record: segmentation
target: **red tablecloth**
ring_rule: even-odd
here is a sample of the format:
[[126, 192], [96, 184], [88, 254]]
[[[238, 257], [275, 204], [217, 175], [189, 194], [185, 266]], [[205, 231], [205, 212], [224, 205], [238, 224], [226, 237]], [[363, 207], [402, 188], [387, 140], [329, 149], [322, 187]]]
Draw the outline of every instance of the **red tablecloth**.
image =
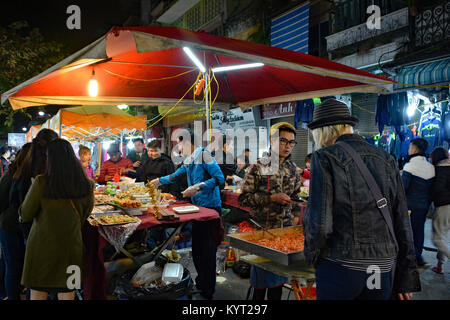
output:
[[[140, 216], [138, 216], [142, 221], [140, 225], [138, 226], [137, 230], [146, 229], [162, 224], [179, 223], [195, 220], [198, 221], [205, 221], [212, 220], [220, 218], [218, 212], [212, 209], [197, 206], [201, 210], [197, 213], [185, 214], [179, 214], [180, 219], [175, 221], [160, 221], [155, 218], [153, 214], [147, 214]], [[192, 204], [177, 204], [168, 207], [171, 208], [183, 206], [189, 206]]]
[[250, 212], [250, 207], [243, 207], [239, 205], [238, 200], [239, 194], [231, 191], [223, 190], [222, 189], [223, 200], [223, 204], [225, 205], [234, 207], [242, 210], [248, 212]]
[[[106, 271], [104, 265], [104, 261], [102, 249], [108, 243], [99, 233], [97, 228], [91, 226], [88, 222], [87, 224], [84, 236], [86, 246], [88, 265], [88, 275], [83, 282], [83, 298], [86, 300], [106, 300], [107, 296], [106, 279]], [[142, 222], [136, 230], [146, 229], [163, 224], [167, 224], [180, 223], [194, 220], [199, 221], [206, 221], [218, 219], [220, 218], [217, 211], [208, 208], [197, 206], [201, 210], [197, 213], [187, 214], [180, 214], [180, 219], [176, 221], [159, 221], [152, 215], [148, 215], [138, 216]], [[190, 205], [192, 204], [176, 204], [173, 206], [168, 207], [181, 206]]]

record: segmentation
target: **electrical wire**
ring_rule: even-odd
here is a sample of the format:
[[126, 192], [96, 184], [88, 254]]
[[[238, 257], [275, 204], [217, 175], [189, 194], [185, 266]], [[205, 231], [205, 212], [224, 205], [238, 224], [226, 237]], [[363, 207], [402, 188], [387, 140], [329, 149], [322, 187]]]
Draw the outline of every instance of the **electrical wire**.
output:
[[197, 70], [198, 69], [194, 69], [172, 76], [155, 79], [143, 79], [133, 78], [118, 74], [106, 69], [103, 67], [101, 67], [101, 69], [110, 74], [115, 76], [129, 80], [140, 81], [148, 82], [159, 81], [167, 80], [172, 79], [188, 74]]
[[[167, 114], [169, 114], [184, 98], [190, 91], [195, 86], [196, 82], [195, 81], [192, 85], [185, 93], [177, 102], [174, 106], [169, 109], [163, 116], [151, 125], [146, 128], [148, 129], [154, 126], [167, 116]], [[199, 76], [196, 78], [198, 79], [200, 75], [202, 73], [199, 73]]]

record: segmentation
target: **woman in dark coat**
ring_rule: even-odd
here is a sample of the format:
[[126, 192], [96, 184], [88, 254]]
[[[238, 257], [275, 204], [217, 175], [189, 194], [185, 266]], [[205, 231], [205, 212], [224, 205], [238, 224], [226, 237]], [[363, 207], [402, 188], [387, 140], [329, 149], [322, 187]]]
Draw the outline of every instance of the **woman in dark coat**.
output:
[[8, 300], [19, 300], [21, 291], [20, 283], [22, 272], [25, 248], [23, 235], [19, 225], [18, 216], [18, 207], [11, 204], [9, 196], [14, 173], [18, 172], [18, 167], [22, 168], [24, 163], [29, 159], [30, 155], [31, 143], [26, 143], [19, 152], [15, 161], [9, 168], [9, 169], [0, 180], [0, 242], [2, 249], [2, 257], [5, 263], [5, 289]]
[[36, 177], [22, 205], [19, 209], [19, 214], [25, 222], [33, 222], [27, 243], [22, 280], [22, 284], [31, 288], [30, 300], [46, 300], [49, 293], [58, 293], [58, 300], [73, 300], [75, 296], [74, 288], [80, 288], [84, 270], [83, 244], [81, 228], [94, 207], [94, 183], [87, 178], [69, 142], [62, 139], [56, 139], [48, 144], [47, 152], [48, 156], [48, 166], [45, 174]]

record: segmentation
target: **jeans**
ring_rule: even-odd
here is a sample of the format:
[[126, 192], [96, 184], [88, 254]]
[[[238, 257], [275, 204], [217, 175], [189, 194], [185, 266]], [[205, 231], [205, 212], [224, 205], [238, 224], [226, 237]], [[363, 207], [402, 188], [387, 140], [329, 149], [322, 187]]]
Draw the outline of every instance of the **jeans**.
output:
[[[195, 280], [197, 288], [201, 291], [201, 295], [207, 299], [211, 300], [215, 291], [216, 277], [216, 258], [217, 246], [212, 237], [211, 232], [211, 221], [192, 221], [192, 254], [194, 265], [198, 274]], [[211, 208], [217, 211], [221, 215], [221, 208]]]
[[6, 297], [7, 296], [5, 288], [5, 264], [3, 256], [3, 250], [0, 244], [0, 253], [1, 251], [0, 258], [0, 299], [2, 299]]
[[370, 279], [368, 282], [368, 277], [374, 277], [375, 275], [360, 271], [355, 271], [328, 260], [321, 260], [315, 269], [316, 283], [316, 290], [317, 300], [387, 300], [390, 298], [392, 289], [391, 280], [391, 273], [381, 273], [380, 276], [379, 288], [369, 289], [368, 283], [373, 283]]
[[25, 246], [23, 236], [17, 233], [11, 232], [4, 230], [0, 230], [0, 241], [2, 248], [2, 254], [5, 264], [5, 285], [6, 295], [8, 296], [8, 300], [20, 300], [21, 286], [21, 281], [25, 251]]
[[428, 213], [428, 208], [411, 208], [411, 213], [410, 217], [413, 234], [414, 246], [416, 257], [417, 264], [423, 262], [422, 254], [424, 245], [424, 231], [427, 213]]
[[443, 206], [437, 207], [433, 217], [433, 241], [438, 249], [437, 257], [438, 261], [438, 266], [442, 267], [444, 264], [447, 258], [450, 258], [450, 248], [448, 245], [448, 236], [450, 228], [450, 205]]

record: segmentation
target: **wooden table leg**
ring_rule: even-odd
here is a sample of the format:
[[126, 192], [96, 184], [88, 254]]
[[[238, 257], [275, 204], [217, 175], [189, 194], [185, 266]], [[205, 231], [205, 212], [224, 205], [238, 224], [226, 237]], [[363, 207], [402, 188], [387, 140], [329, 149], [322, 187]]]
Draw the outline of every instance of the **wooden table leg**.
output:
[[311, 300], [315, 299], [315, 297], [311, 297], [309, 296], [314, 284], [314, 281], [310, 281], [304, 293], [303, 292], [300, 287], [299, 284], [298, 280], [291, 280], [291, 285], [297, 300]]
[[304, 298], [303, 293], [300, 287], [299, 286], [298, 280], [291, 280], [291, 285], [295, 295], [297, 301], [298, 300], [303, 300]]

